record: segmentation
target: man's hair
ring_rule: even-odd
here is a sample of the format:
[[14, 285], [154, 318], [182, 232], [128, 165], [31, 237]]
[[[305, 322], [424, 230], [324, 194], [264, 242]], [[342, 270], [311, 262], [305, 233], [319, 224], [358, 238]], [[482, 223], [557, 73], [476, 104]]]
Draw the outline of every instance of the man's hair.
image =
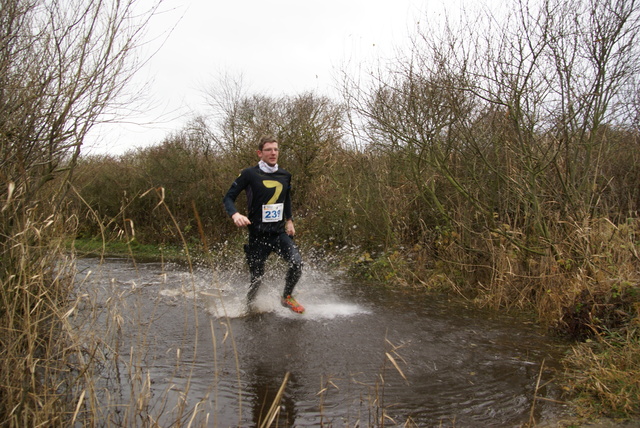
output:
[[262, 138], [261, 136], [258, 146], [258, 150], [262, 151], [266, 143], [278, 143], [278, 141], [275, 137], [271, 136], [263, 136]]

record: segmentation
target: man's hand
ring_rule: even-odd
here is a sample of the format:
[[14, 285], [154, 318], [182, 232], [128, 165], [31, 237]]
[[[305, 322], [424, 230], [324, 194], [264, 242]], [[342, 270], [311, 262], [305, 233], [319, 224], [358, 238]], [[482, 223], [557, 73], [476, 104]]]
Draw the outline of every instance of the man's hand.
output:
[[245, 216], [237, 212], [231, 217], [237, 227], [243, 227], [247, 226], [251, 224], [250, 220]]
[[288, 235], [293, 237], [295, 234], [295, 228], [292, 220], [287, 220], [285, 224], [285, 230], [287, 234]]

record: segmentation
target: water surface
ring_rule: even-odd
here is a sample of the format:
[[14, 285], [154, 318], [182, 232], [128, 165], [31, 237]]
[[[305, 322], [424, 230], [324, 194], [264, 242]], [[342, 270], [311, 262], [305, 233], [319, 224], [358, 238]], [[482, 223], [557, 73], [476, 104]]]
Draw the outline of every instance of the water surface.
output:
[[[201, 265], [191, 271], [185, 266], [155, 263], [138, 263], [117, 259], [82, 259], [78, 261], [79, 287], [85, 292], [88, 308], [102, 312], [89, 328], [100, 329], [117, 321], [119, 331], [104, 340], [113, 342], [123, 366], [103, 374], [111, 407], [130, 402], [132, 390], [149, 394], [145, 411], [164, 426], [179, 418], [196, 426], [260, 426], [286, 377], [286, 382], [273, 426], [383, 426], [400, 426], [412, 421], [416, 426], [523, 426], [533, 417], [537, 423], [555, 419], [563, 410], [552, 380], [559, 356], [565, 347], [522, 319], [483, 312], [443, 297], [395, 292], [373, 284], [355, 282], [342, 275], [315, 268], [306, 268], [295, 294], [307, 310], [302, 316], [279, 306], [284, 274], [281, 266], [270, 271], [252, 311], [245, 304], [248, 274], [243, 270], [228, 272]], [[128, 385], [136, 376], [142, 379], [138, 387]]]

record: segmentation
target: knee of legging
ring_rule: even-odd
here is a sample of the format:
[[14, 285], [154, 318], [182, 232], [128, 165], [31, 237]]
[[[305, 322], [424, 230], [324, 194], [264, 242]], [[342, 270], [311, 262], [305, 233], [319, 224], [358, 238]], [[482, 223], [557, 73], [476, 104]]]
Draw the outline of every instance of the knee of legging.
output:
[[298, 271], [301, 271], [304, 265], [304, 264], [301, 257], [299, 256], [291, 258], [290, 267]]
[[249, 264], [249, 268], [252, 278], [261, 278], [264, 274], [265, 273], [264, 264]]

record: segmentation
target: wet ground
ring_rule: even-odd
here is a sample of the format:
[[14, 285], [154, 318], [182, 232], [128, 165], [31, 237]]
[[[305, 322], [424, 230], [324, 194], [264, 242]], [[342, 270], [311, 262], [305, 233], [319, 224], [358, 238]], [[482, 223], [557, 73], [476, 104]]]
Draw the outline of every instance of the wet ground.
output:
[[[77, 315], [77, 320], [94, 318], [89, 328], [100, 330], [121, 362], [117, 368], [102, 372], [109, 408], [129, 406], [135, 393], [145, 395], [145, 415], [167, 426], [179, 419], [184, 425], [226, 427], [261, 427], [275, 401], [273, 426], [285, 427], [326, 426], [401, 426], [408, 422], [421, 427], [522, 426], [531, 422], [546, 423], [558, 419], [564, 410], [559, 392], [552, 381], [559, 357], [566, 347], [523, 319], [482, 312], [444, 297], [402, 294], [370, 283], [354, 282], [337, 273], [307, 267], [295, 293], [307, 311], [301, 316], [281, 307], [279, 300], [284, 273], [281, 268], [272, 269], [251, 311], [245, 304], [247, 274], [241, 269], [221, 272], [206, 266], [194, 268], [156, 263], [134, 263], [124, 260], [82, 259], [78, 261], [79, 288], [85, 295], [84, 315]], [[124, 417], [119, 409], [111, 417]]]

